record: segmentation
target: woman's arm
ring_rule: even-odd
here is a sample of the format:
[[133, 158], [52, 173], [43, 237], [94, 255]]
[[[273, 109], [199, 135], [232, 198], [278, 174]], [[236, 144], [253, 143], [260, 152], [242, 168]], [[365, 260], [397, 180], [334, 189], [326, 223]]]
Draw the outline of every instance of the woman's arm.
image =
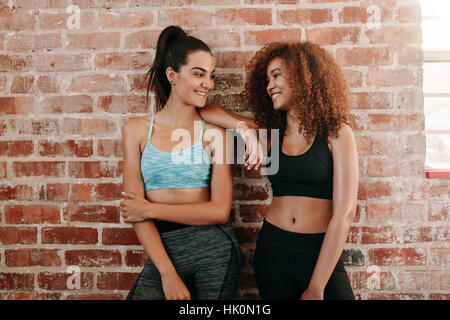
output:
[[254, 121], [250, 118], [237, 115], [229, 111], [224, 109], [220, 106], [216, 104], [209, 104], [201, 108], [198, 108], [198, 111], [201, 117], [208, 122], [220, 127], [227, 129], [235, 129], [237, 125], [240, 121], [244, 121], [247, 128], [258, 129], [258, 127]]
[[246, 166], [248, 170], [253, 168], [258, 170], [264, 158], [262, 150], [263, 150], [258, 141], [258, 135], [256, 131], [259, 129], [254, 120], [250, 118], [237, 115], [226, 110], [216, 104], [209, 104], [204, 107], [198, 109], [200, 116], [208, 122], [223, 128], [228, 129], [236, 130], [244, 141], [247, 147], [244, 157]]
[[[177, 273], [165, 249], [158, 231], [152, 221], [149, 220], [133, 224], [135, 232], [146, 253], [152, 261], [160, 273], [163, 283], [163, 287], [166, 299], [190, 299], [190, 294], [186, 287]], [[140, 169], [140, 159], [141, 155], [139, 141], [139, 130], [140, 124], [138, 119], [131, 119], [123, 126], [122, 131], [123, 165], [123, 188], [125, 192], [131, 192], [141, 197], [145, 197], [145, 191]]]
[[323, 299], [324, 289], [342, 253], [347, 238], [351, 223], [354, 217], [356, 210], [359, 175], [357, 151], [355, 140], [352, 130], [345, 124], [339, 131], [339, 137], [331, 140], [334, 173], [333, 178], [333, 215], [328, 226], [325, 236], [315, 268], [307, 290], [302, 295], [301, 299]]
[[[207, 225], [222, 224], [228, 221], [231, 209], [233, 191], [232, 180], [231, 166], [226, 163], [226, 143], [225, 130], [222, 128], [216, 128], [222, 135], [222, 139], [215, 139], [218, 141], [222, 140], [224, 143], [220, 146], [214, 148], [216, 155], [222, 155], [223, 159], [217, 159], [213, 162], [211, 182], [211, 192], [210, 201], [185, 204], [169, 204], [151, 203], [139, 196], [132, 193], [126, 193], [127, 198], [121, 205], [124, 210], [123, 215], [126, 222], [130, 222], [141, 221], [149, 219], [155, 219], [185, 224], [192, 225]], [[221, 153], [216, 151], [218, 147], [223, 148]]]

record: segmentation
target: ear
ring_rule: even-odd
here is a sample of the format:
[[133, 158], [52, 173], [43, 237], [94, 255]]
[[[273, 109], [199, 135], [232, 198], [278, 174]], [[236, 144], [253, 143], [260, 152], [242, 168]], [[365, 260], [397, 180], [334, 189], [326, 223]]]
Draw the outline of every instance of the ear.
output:
[[168, 80], [171, 84], [171, 85], [175, 85], [175, 81], [176, 75], [177, 73], [171, 68], [173, 67], [168, 67], [166, 70], [166, 76]]

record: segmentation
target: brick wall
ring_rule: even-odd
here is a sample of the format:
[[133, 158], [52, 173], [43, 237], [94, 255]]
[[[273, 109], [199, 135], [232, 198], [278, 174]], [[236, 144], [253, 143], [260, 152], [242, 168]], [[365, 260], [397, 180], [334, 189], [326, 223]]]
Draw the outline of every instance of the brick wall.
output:
[[[123, 299], [142, 267], [145, 257], [131, 227], [121, 222], [119, 208], [121, 185], [121, 126], [127, 119], [149, 113], [152, 109], [146, 103], [142, 78], [154, 54], [154, 49], [159, 32], [168, 24], [179, 24], [207, 42], [215, 51], [217, 70], [217, 88], [211, 100], [231, 110], [245, 112], [241, 95], [245, 80], [245, 64], [262, 45], [271, 40], [310, 40], [327, 48], [342, 66], [351, 89], [353, 106], [351, 124], [356, 136], [359, 151], [360, 179], [358, 208], [345, 249], [347, 268], [355, 292], [360, 299], [449, 299], [448, 239], [449, 180], [427, 180], [424, 173], [425, 146], [422, 86], [421, 18], [419, 0], [278, 0], [193, 0], [189, 1], [167, 0], [54, 0], [0, 0], [0, 299], [73, 299], [88, 298]], [[235, 182], [233, 209], [234, 224], [241, 244], [244, 260], [240, 298], [258, 298], [251, 263], [261, 218], [257, 213], [266, 211], [271, 200], [271, 191], [266, 179], [235, 165], [233, 169]], [[69, 266], [77, 266], [80, 273], [80, 289], [68, 290]], [[65, 11], [72, 3], [81, 10]], [[78, 11], [80, 15], [79, 27], [75, 18]]]

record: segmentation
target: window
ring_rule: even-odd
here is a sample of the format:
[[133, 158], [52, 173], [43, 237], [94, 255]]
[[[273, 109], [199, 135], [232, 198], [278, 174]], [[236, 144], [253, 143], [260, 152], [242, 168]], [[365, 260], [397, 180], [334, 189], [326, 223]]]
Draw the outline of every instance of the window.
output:
[[450, 178], [450, 43], [449, 39], [450, 31], [450, 1], [446, 0], [421, 0], [422, 14], [423, 50], [424, 55], [423, 74], [424, 107], [425, 119], [426, 149], [426, 156], [425, 163], [427, 178]]

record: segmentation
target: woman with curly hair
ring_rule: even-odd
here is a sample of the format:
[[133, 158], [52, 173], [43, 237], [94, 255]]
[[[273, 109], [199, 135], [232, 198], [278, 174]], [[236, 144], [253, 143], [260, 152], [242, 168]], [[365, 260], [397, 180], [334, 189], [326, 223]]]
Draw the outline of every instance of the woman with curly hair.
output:
[[[356, 209], [359, 170], [356, 145], [353, 133], [347, 122], [349, 110], [348, 90], [341, 71], [330, 54], [314, 43], [270, 43], [257, 52], [251, 63], [246, 90], [248, 106], [255, 116], [254, 120], [233, 114], [215, 105], [209, 105], [200, 112], [201, 116], [208, 121], [226, 128], [236, 128], [241, 132], [250, 134], [252, 128], [279, 129], [279, 142], [270, 141], [272, 155], [279, 145], [279, 158], [271, 159], [279, 162], [279, 169], [274, 175], [268, 175], [273, 191], [272, 203], [265, 216], [256, 247], [254, 261], [255, 276], [262, 299], [354, 299], [354, 295], [343, 264], [342, 253]], [[260, 166], [260, 157], [255, 146], [250, 146], [246, 163], [247, 169]]]

